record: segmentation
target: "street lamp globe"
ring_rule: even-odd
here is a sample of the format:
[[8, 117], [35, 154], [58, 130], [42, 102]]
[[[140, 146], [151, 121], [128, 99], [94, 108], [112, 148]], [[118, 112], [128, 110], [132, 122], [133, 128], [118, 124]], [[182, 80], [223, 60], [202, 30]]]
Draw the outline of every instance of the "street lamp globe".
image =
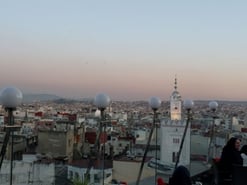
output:
[[8, 87], [4, 88], [1, 92], [0, 98], [1, 102], [1, 104], [6, 108], [12, 109], [15, 108], [22, 103], [23, 96], [21, 91], [18, 89], [14, 87]]
[[149, 103], [150, 107], [154, 110], [158, 110], [156, 109], [160, 108], [161, 104], [161, 100], [157, 97], [151, 97], [149, 101]]
[[192, 100], [188, 99], [186, 100], [184, 100], [183, 104], [186, 110], [191, 110], [194, 105], [194, 102]]
[[209, 107], [212, 111], [216, 111], [217, 107], [218, 107], [218, 103], [215, 101], [210, 101], [208, 105], [209, 105]]
[[104, 110], [110, 103], [110, 99], [109, 96], [103, 93], [98, 93], [100, 94], [97, 94], [94, 100], [95, 107], [96, 105], [100, 110]]
[[[18, 89], [14, 87], [7, 87], [3, 89], [0, 94], [0, 99], [1, 103], [5, 108], [8, 112], [9, 124], [10, 128], [16, 128], [16, 126], [14, 126], [13, 115], [13, 110], [15, 110], [17, 106], [21, 104], [22, 102], [23, 97], [22, 92]], [[13, 131], [9, 129], [8, 128], [4, 139], [4, 140], [7, 144], [9, 139], [8, 137], [9, 137], [11, 133], [11, 144], [10, 155], [11, 153], [10, 160], [11, 158], [10, 167], [10, 185], [12, 185], [13, 177], [12, 179], [13, 173], [13, 135]], [[3, 152], [4, 155], [5, 151], [2, 149], [1, 153]], [[7, 135], [7, 140], [6, 138]]]

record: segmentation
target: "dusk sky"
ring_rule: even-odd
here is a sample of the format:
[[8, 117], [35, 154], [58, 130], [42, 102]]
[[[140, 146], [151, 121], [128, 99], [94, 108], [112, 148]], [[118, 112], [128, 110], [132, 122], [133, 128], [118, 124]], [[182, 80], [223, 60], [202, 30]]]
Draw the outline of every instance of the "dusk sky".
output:
[[162, 100], [169, 100], [174, 87], [174, 79], [177, 75], [178, 83], [178, 89], [183, 99], [222, 100], [247, 100], [247, 1], [213, 0], [180, 0], [175, 1], [161, 0], [157, 1], [137, 0], [90, 0], [86, 1], [80, 0], [46, 0], [38, 1], [15, 0], [11, 1], [1, 1], [0, 8], [0, 89], [10, 85], [18, 88], [24, 93], [47, 93], [70, 98], [84, 98], [93, 97], [102, 92], [108, 94], [112, 100], [147, 100], [152, 96], [157, 96]]

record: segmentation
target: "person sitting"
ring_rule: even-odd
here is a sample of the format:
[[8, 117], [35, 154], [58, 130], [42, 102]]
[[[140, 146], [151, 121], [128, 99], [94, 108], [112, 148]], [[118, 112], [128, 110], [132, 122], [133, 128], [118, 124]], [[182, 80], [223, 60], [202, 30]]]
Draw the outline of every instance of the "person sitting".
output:
[[190, 177], [190, 173], [188, 169], [184, 166], [180, 165], [182, 166], [178, 166], [174, 171], [172, 175], [172, 176], [169, 181], [169, 185], [192, 185], [192, 182]]
[[229, 139], [226, 144], [223, 148], [222, 152], [218, 165], [219, 175], [221, 179], [228, 179], [232, 177], [233, 167], [233, 165], [243, 165], [243, 160], [240, 154], [240, 149], [241, 141], [239, 138], [233, 137]]
[[243, 160], [243, 166], [247, 166], [247, 145], [243, 145], [240, 151], [241, 154], [240, 154]]

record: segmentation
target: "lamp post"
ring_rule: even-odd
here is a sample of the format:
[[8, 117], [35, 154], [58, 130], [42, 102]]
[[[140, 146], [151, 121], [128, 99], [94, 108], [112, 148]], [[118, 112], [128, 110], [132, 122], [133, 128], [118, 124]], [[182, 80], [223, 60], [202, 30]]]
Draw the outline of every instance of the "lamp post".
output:
[[152, 109], [154, 113], [153, 120], [153, 125], [150, 132], [148, 140], [142, 161], [139, 172], [137, 180], [136, 185], [139, 185], [139, 183], [141, 176], [144, 164], [149, 147], [153, 132], [155, 126], [156, 130], [156, 158], [155, 175], [155, 183], [153, 184], [156, 184], [157, 172], [157, 126], [155, 124], [156, 119], [157, 115], [157, 111], [158, 109], [161, 105], [161, 100], [157, 97], [151, 97], [149, 101], [149, 104]]
[[191, 117], [190, 112], [193, 106], [194, 106], [194, 102], [193, 101], [188, 99], [189, 100], [185, 100], [183, 103], [184, 106], [187, 112], [187, 119], [185, 128], [183, 134], [180, 146], [177, 157], [175, 165], [175, 169], [177, 168], [180, 158], [181, 153], [182, 151], [183, 145], [186, 135], [190, 120], [191, 120]]
[[10, 185], [12, 185], [12, 181], [13, 163], [13, 134], [12, 129], [15, 129], [13, 117], [13, 112], [16, 108], [17, 106], [21, 104], [23, 97], [22, 92], [18, 89], [14, 87], [7, 87], [1, 91], [1, 103], [5, 109], [8, 113], [8, 127], [6, 135], [9, 136], [11, 132], [11, 151], [10, 170]]
[[218, 103], [215, 101], [210, 101], [208, 105], [211, 111], [213, 120], [210, 131], [209, 145], [208, 154], [208, 163], [213, 156], [214, 158], [214, 153], [215, 141], [214, 139], [215, 135], [214, 137], [215, 131], [215, 117], [216, 119], [215, 113], [218, 107]]
[[[101, 94], [97, 94], [94, 100], [94, 103], [100, 111], [101, 119], [100, 121], [99, 134], [97, 138], [97, 150], [99, 154], [100, 146], [100, 141], [102, 133], [102, 126], [104, 126], [104, 133], [105, 131], [105, 124], [104, 122], [105, 118], [104, 111], [109, 104], [110, 104], [110, 100], [109, 96], [103, 93], [99, 93]], [[105, 150], [105, 141], [104, 139], [103, 150], [103, 166], [102, 164], [103, 171], [102, 184], [104, 185], [104, 166]]]

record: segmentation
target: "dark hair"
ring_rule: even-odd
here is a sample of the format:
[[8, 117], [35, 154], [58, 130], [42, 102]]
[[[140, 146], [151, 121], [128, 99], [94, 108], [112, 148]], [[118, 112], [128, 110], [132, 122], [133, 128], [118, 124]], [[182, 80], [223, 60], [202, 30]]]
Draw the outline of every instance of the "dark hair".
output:
[[247, 156], [247, 145], [243, 145], [240, 151], [242, 153], [246, 154]]
[[241, 141], [242, 140], [236, 137], [231, 137], [228, 141], [226, 145], [224, 146], [227, 148], [235, 149], [235, 144], [237, 140]]
[[240, 139], [236, 137], [231, 137], [227, 142], [222, 151], [221, 157], [219, 165], [219, 169], [229, 172], [229, 176], [232, 173], [233, 167], [232, 165], [235, 164], [243, 165], [243, 160], [240, 154], [240, 152], [235, 146], [237, 140], [241, 141]]
[[191, 185], [192, 183], [190, 177], [190, 173], [188, 169], [184, 166], [178, 166], [174, 171], [172, 176], [169, 182], [169, 185]]

